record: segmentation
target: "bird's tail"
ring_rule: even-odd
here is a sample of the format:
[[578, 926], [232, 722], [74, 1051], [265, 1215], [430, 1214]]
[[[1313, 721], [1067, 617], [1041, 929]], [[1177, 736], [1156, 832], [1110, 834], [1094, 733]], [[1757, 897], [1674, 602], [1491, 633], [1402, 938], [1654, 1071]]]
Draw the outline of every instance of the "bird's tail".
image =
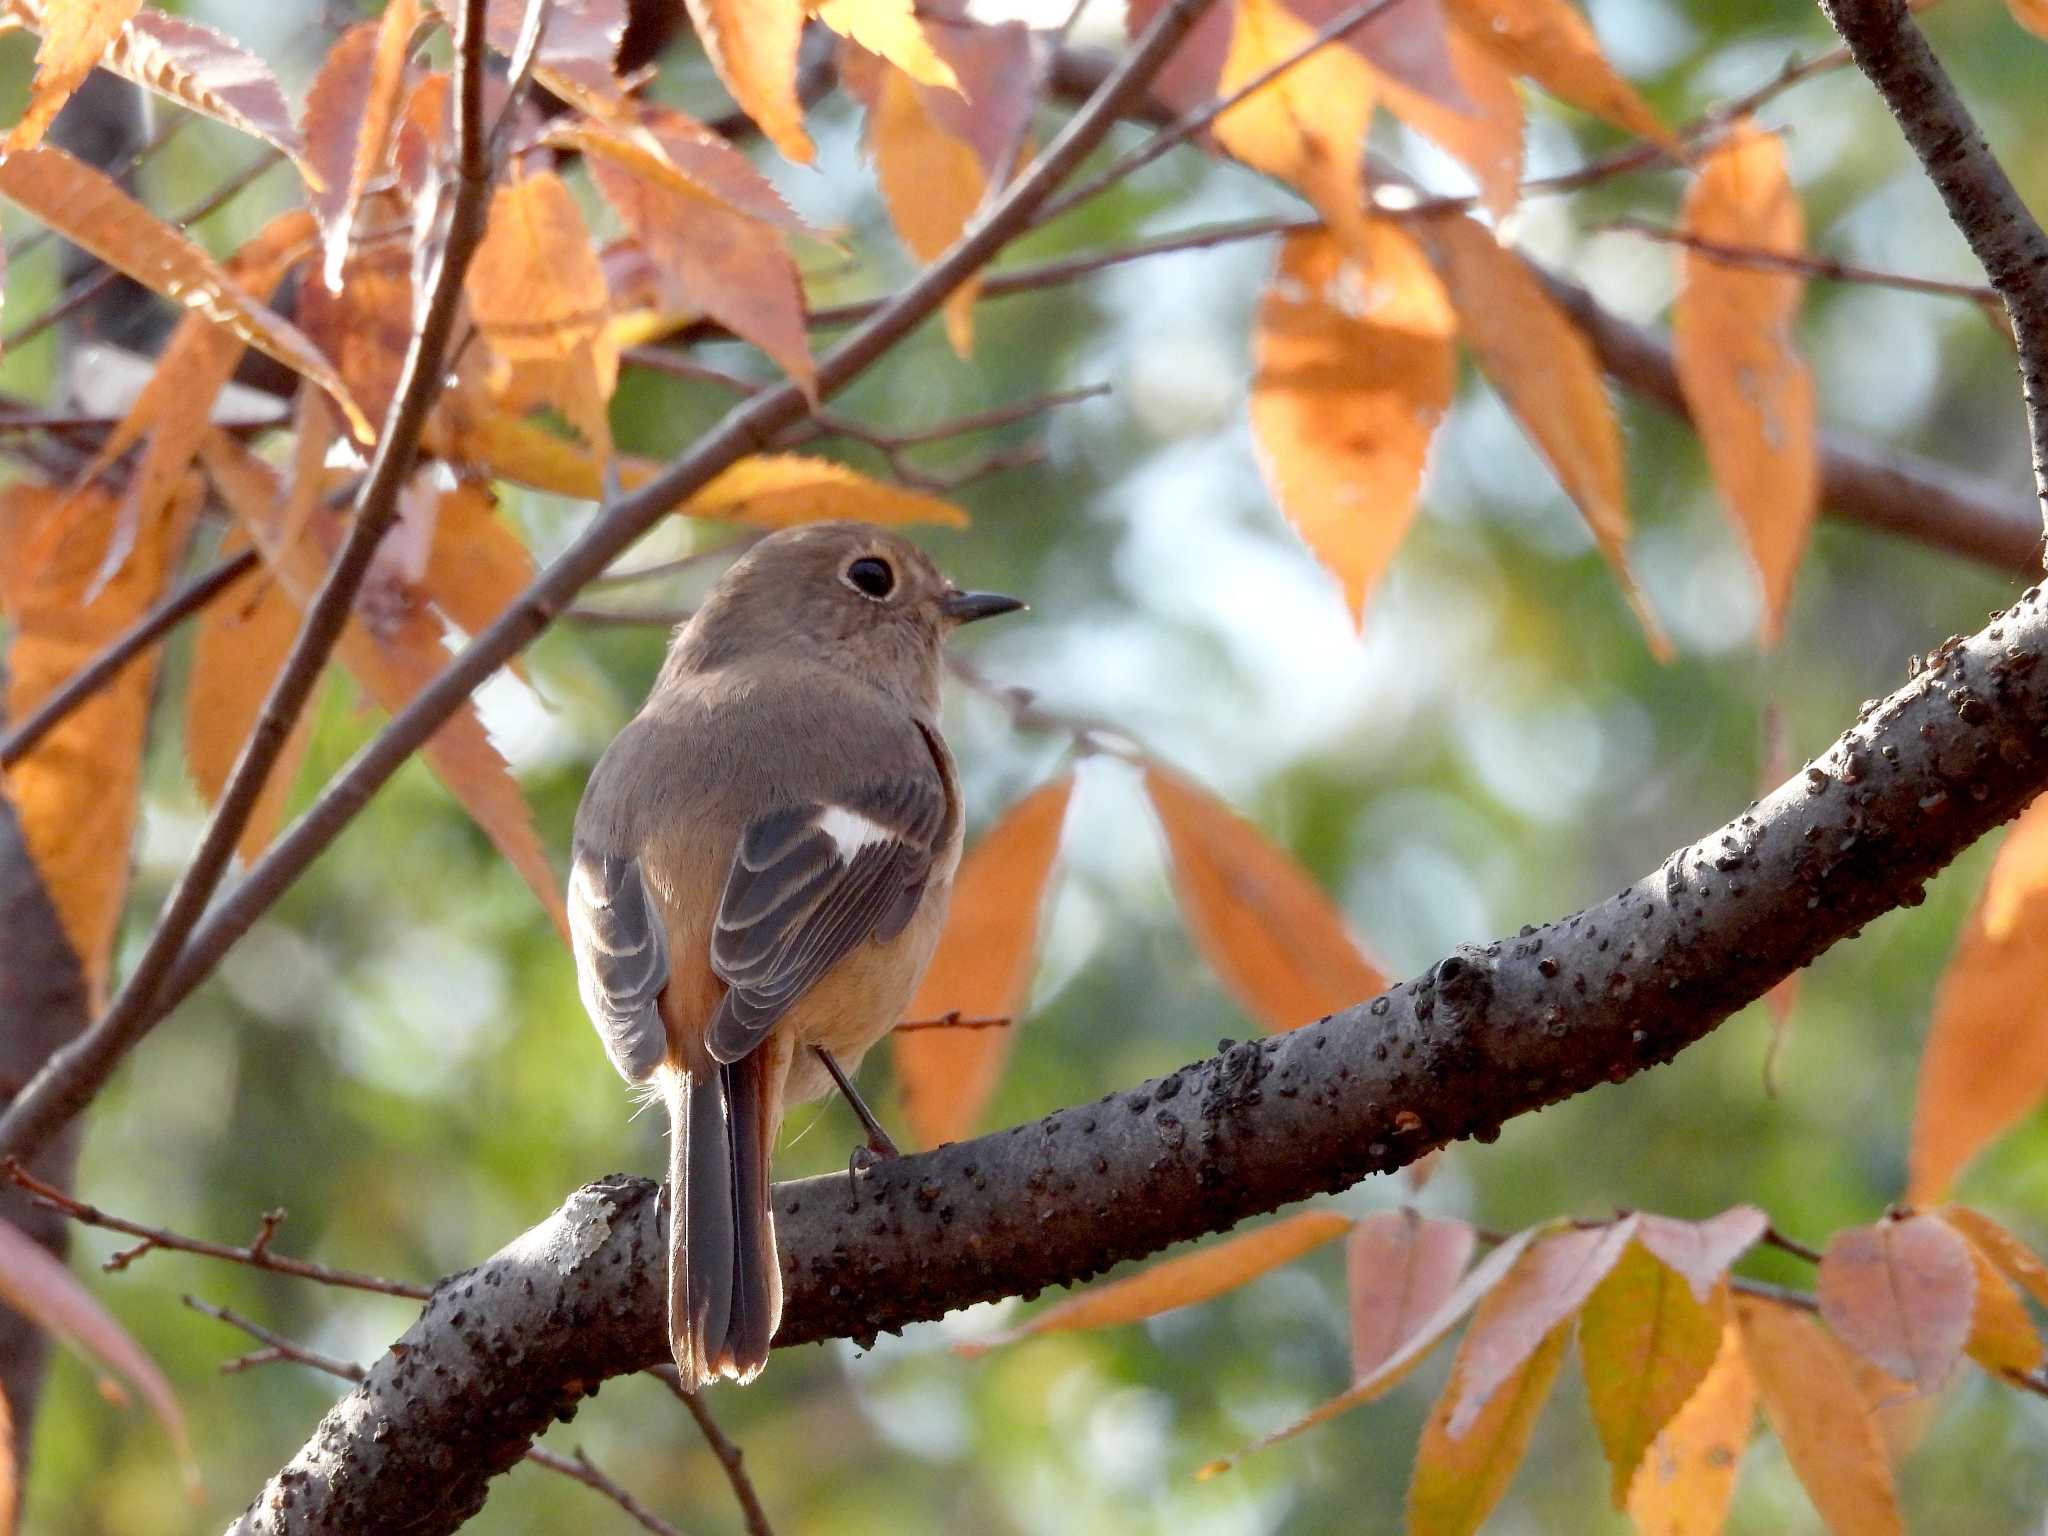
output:
[[782, 1308], [781, 1278], [768, 1196], [768, 1164], [774, 1128], [770, 1114], [767, 1051], [758, 1049], [737, 1062], [692, 1072], [663, 1069], [671, 1121], [668, 1323], [672, 1349], [684, 1387], [692, 1391], [722, 1375], [745, 1383], [764, 1366]]

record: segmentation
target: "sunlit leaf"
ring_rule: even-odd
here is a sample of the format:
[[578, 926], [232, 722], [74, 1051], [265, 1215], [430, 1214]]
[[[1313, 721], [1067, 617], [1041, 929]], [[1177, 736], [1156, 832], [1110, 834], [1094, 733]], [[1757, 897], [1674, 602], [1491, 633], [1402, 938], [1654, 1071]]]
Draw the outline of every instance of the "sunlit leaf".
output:
[[792, 454], [760, 454], [743, 459], [716, 476], [677, 508], [679, 513], [689, 516], [746, 523], [771, 530], [832, 519], [864, 521], [890, 526], [921, 523], [960, 527], [968, 522], [965, 512], [938, 498], [873, 479], [836, 462]]
[[819, 236], [790, 207], [772, 183], [741, 152], [702, 123], [684, 113], [651, 103], [638, 103], [631, 112], [602, 120], [574, 119], [551, 125], [541, 140], [549, 145], [605, 158], [653, 184], [682, 194], [712, 197], [734, 212], [791, 234]]
[[1625, 555], [1630, 529], [1620, 431], [1590, 342], [1548, 295], [1527, 265], [1483, 227], [1466, 217], [1431, 221], [1424, 237], [1441, 271], [1462, 330], [1479, 363], [1579, 509], [1622, 585], [1655, 654], [1667, 659], [1669, 646], [1637, 587]]
[[[1712, 472], [1762, 581], [1766, 643], [1779, 637], [1797, 568], [1818, 510], [1818, 453], [1812, 376], [1792, 340], [1804, 282], [1795, 274], [1733, 266], [1687, 246], [1679, 246], [1680, 284], [1673, 325], [1678, 377]], [[1717, 244], [1798, 254], [1803, 250], [1803, 221], [1778, 138], [1744, 123], [1702, 160], [1684, 204], [1682, 227], [1691, 235]]]
[[960, 84], [950, 65], [940, 56], [919, 20], [913, 0], [814, 0], [813, 12], [828, 28], [893, 66], [910, 80], [923, 85], [960, 91]]
[[1805, 1311], [1738, 1293], [1733, 1299], [1748, 1363], [1768, 1418], [1792, 1467], [1829, 1529], [1847, 1536], [1896, 1536], [1902, 1529], [1887, 1452], [1862, 1395], [1846, 1352]]
[[1357, 618], [1409, 528], [1431, 437], [1454, 392], [1453, 319], [1440, 284], [1407, 235], [1388, 221], [1372, 221], [1352, 261], [1327, 233], [1305, 233], [1288, 239], [1258, 313], [1250, 413], [1261, 471], [1280, 509], [1322, 563], [1338, 577], [1349, 610]]
[[372, 174], [383, 161], [400, 106], [406, 48], [419, 15], [418, 0], [392, 0], [379, 21], [365, 21], [350, 28], [329, 48], [307, 92], [301, 127], [308, 160], [320, 184], [308, 199], [321, 228], [323, 247], [322, 278], [329, 290], [339, 287], [354, 225]]
[[533, 555], [497, 510], [487, 485], [466, 479], [440, 495], [431, 552], [420, 584], [439, 609], [463, 632], [474, 636], [495, 621], [533, 579]]
[[977, 1355], [1034, 1335], [1120, 1326], [1217, 1297], [1292, 1261], [1348, 1231], [1350, 1223], [1343, 1215], [1327, 1211], [1306, 1211], [1230, 1237], [1207, 1241], [1185, 1255], [1152, 1264], [1123, 1279], [1093, 1286], [1030, 1319], [1024, 1326], [994, 1337], [955, 1346], [959, 1354]]
[[1375, 996], [1386, 983], [1347, 934], [1341, 915], [1304, 869], [1256, 828], [1197, 786], [1153, 761], [1145, 765], [1145, 789], [1168, 843], [1176, 891], [1194, 942], [1240, 1005], [1267, 1030], [1279, 1031], [1311, 1023], [1340, 1008]]
[[1637, 1241], [1631, 1244], [1585, 1302], [1579, 1329], [1580, 1349], [1593, 1418], [1612, 1472], [1612, 1498], [1617, 1509], [1625, 1507], [1633, 1480], [1653, 1442], [1692, 1397], [1714, 1364], [1721, 1345], [1726, 1308], [1725, 1291], [1714, 1290], [1706, 1303], [1696, 1298], [1686, 1278]]
[[1822, 1315], [1838, 1337], [1890, 1375], [1925, 1393], [1945, 1384], [1960, 1359], [1970, 1329], [1974, 1300], [1974, 1273], [1965, 1239], [1934, 1215], [1917, 1215], [1839, 1231], [1830, 1241], [1818, 1267], [1816, 1289]]
[[317, 343], [360, 406], [382, 418], [396, 392], [411, 336], [413, 296], [410, 253], [398, 242], [377, 242], [351, 250], [343, 269], [343, 281], [336, 290], [319, 281], [308, 281], [299, 288], [297, 314], [307, 336]]
[[[1497, 219], [1505, 217], [1518, 204], [1523, 155], [1524, 113], [1521, 98], [1508, 72], [1490, 54], [1455, 29], [1447, 37], [1447, 50], [1464, 103], [1448, 104], [1439, 96], [1411, 85], [1397, 75], [1382, 72], [1378, 79], [1384, 105], [1395, 117], [1429, 139], [1466, 167], [1478, 186], [1482, 206]], [[1401, 10], [1406, 11], [1414, 0], [1405, 0]]]
[[2043, 1342], [2013, 1282], [1985, 1249], [1974, 1242], [1967, 1242], [1968, 1251], [1974, 1274], [1974, 1302], [1965, 1352], [1984, 1369], [1996, 1373], [2028, 1373], [2040, 1368], [2044, 1358]]
[[[135, 521], [128, 555], [104, 582], [98, 576], [122, 517], [121, 500], [96, 484], [68, 497], [59, 489], [22, 481], [0, 493], [0, 605], [16, 628], [8, 652], [5, 718], [20, 720], [93, 658], [157, 599], [178, 559], [198, 508], [197, 486], [188, 482], [180, 494], [154, 503]], [[18, 809], [23, 837], [97, 1001], [105, 987], [127, 884], [148, 709], [157, 665], [154, 651], [129, 666], [72, 711], [6, 772], [6, 790]], [[18, 558], [17, 551], [46, 546], [55, 552], [34, 562]], [[49, 529], [61, 519], [63, 538], [48, 541]]]
[[97, 63], [105, 49], [140, 8], [141, 0], [45, 0], [35, 74], [26, 108], [8, 136], [5, 151], [10, 154], [38, 143], [52, 120]]
[[2048, 1308], [2048, 1265], [2009, 1230], [1982, 1212], [1968, 1207], [1949, 1205], [1941, 1208], [1940, 1217], [1961, 1233], [2009, 1279], [2021, 1286], [2038, 1304]]
[[685, 0], [692, 23], [716, 71], [738, 105], [787, 158], [808, 164], [815, 153], [802, 125], [802, 110], [795, 87], [798, 48], [804, 22], [803, 0]]
[[1939, 1201], [1965, 1166], [2048, 1097], [2048, 993], [2040, 984], [2048, 968], [2048, 798], [2030, 804], [2006, 837], [1978, 905], [1967, 920], [1939, 984], [1919, 1070], [1909, 1147], [1907, 1200], [1919, 1206]]
[[1461, 1437], [1480, 1419], [1494, 1392], [1513, 1377], [1534, 1350], [1555, 1330], [1570, 1320], [1620, 1261], [1634, 1237], [1635, 1219], [1628, 1216], [1609, 1225], [1556, 1232], [1537, 1241], [1500, 1283], [1489, 1292], [1460, 1350], [1447, 1426], [1452, 1438]]
[[360, 441], [370, 441], [375, 433], [338, 377], [316, 347], [297, 328], [245, 294], [209, 255], [156, 217], [103, 174], [52, 145], [43, 145], [0, 158], [0, 193], [86, 251], [155, 292], [196, 311], [328, 392], [341, 407]]
[[962, 862], [954, 878], [950, 908], [934, 957], [906, 1011], [909, 1021], [929, 1021], [957, 1012], [963, 1018], [1009, 1018], [1010, 1027], [922, 1029], [893, 1037], [893, 1062], [908, 1117], [919, 1143], [928, 1147], [965, 1137], [975, 1129], [998, 1083], [1028, 997], [1035, 959], [1038, 924], [1074, 781], [1069, 774], [1039, 787], [1006, 811]]
[[[609, 109], [620, 102], [620, 86], [615, 73], [615, 60], [628, 21], [626, 0], [547, 0], [544, 25], [534, 63], [535, 76], [557, 94], [587, 107]], [[529, 0], [487, 0], [485, 35], [493, 48], [509, 56], [517, 43]]]
[[198, 1475], [181, 1409], [165, 1376], [119, 1324], [58, 1260], [11, 1223], [0, 1221], [0, 1301], [111, 1371], [138, 1393], [170, 1437], [191, 1487], [197, 1488]]
[[1696, 1300], [1704, 1304], [1727, 1273], [1730, 1266], [1761, 1238], [1769, 1223], [1765, 1213], [1753, 1205], [1738, 1205], [1705, 1220], [1693, 1222], [1647, 1213], [1638, 1215], [1637, 1239], [1656, 1258], [1686, 1279]]
[[1608, 62], [1590, 26], [1568, 0], [1443, 0], [1454, 24], [1513, 72], [1533, 80], [1551, 94], [1631, 133], [1669, 147], [1673, 141], [1652, 110]]
[[1542, 1338], [1489, 1397], [1485, 1410], [1460, 1422], [1465, 1407], [1451, 1407], [1478, 1331], [1486, 1322], [1491, 1296], [1482, 1304], [1451, 1373], [1451, 1380], [1433, 1408], [1422, 1432], [1406, 1501], [1408, 1536], [1470, 1536], [1499, 1502], [1523, 1459], [1535, 1424], [1561, 1366], [1570, 1328], [1561, 1324]]
[[1738, 1327], [1731, 1315], [1723, 1327], [1714, 1364], [1681, 1409], [1669, 1420], [1644, 1457], [1629, 1488], [1627, 1508], [1640, 1536], [1718, 1536], [1726, 1517], [1743, 1454], [1753, 1430], [1756, 1411], [1755, 1389]]
[[1372, 1375], [1438, 1311], [1453, 1292], [1476, 1243], [1476, 1232], [1465, 1222], [1428, 1218], [1410, 1208], [1369, 1213], [1356, 1222], [1345, 1246], [1353, 1381], [1363, 1381]]

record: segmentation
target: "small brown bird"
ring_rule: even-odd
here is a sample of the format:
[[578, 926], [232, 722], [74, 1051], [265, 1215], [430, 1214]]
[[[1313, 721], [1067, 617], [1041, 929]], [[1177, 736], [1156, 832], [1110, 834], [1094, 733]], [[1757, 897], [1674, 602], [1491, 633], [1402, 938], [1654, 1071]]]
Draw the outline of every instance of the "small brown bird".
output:
[[963, 817], [953, 762], [937, 727], [941, 641], [958, 624], [1022, 608], [1014, 597], [955, 589], [917, 547], [874, 526], [827, 522], [769, 536], [728, 571], [674, 641], [645, 705], [596, 765], [577, 815], [568, 905], [582, 997], [615, 1067], [631, 1082], [655, 1085], [671, 1115], [668, 1329], [683, 1384], [693, 1389], [720, 1376], [749, 1381], [763, 1366], [782, 1311], [781, 1280], [769, 1200], [768, 1164], [786, 1106], [820, 1096], [900, 1019], [937, 941], [960, 851]]

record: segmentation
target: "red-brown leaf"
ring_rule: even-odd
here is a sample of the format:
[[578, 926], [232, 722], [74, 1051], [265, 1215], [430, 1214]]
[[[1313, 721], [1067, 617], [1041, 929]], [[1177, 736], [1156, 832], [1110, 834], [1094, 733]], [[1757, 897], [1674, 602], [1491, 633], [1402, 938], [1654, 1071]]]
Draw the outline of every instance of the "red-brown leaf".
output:
[[110, 47], [105, 62], [109, 68], [187, 108], [268, 143], [296, 161], [303, 159], [304, 147], [285, 94], [265, 62], [231, 38], [210, 27], [157, 9], [143, 9], [130, 21]]
[[1353, 1381], [1367, 1380], [1438, 1311], [1453, 1292], [1473, 1250], [1477, 1235], [1466, 1222], [1427, 1218], [1412, 1209], [1370, 1213], [1356, 1221], [1346, 1246]]
[[1838, 1232], [1829, 1243], [1818, 1268], [1816, 1289], [1822, 1315], [1837, 1336], [1888, 1374], [1925, 1393], [1944, 1385], [1960, 1360], [1970, 1329], [1975, 1296], [1974, 1271], [1965, 1239], [1936, 1216], [1918, 1215]]

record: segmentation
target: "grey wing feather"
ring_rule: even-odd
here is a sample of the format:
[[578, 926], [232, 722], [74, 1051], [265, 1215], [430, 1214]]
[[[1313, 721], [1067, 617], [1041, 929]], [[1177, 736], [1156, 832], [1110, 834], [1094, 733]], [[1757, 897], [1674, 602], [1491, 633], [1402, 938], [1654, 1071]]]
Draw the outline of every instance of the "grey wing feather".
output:
[[593, 851], [579, 845], [574, 849], [568, 899], [571, 934], [583, 1002], [615, 1067], [628, 1081], [639, 1082], [649, 1077], [667, 1054], [667, 1035], [658, 1000], [671, 972], [665, 928], [636, 859]]
[[708, 1029], [707, 1047], [715, 1059], [729, 1063], [745, 1056], [795, 1003], [850, 951], [869, 938], [892, 939], [907, 924], [929, 877], [946, 818], [945, 790], [936, 776], [907, 775], [869, 783], [839, 796], [780, 808], [755, 819], [741, 836], [725, 886], [711, 943], [711, 966], [730, 987]]

